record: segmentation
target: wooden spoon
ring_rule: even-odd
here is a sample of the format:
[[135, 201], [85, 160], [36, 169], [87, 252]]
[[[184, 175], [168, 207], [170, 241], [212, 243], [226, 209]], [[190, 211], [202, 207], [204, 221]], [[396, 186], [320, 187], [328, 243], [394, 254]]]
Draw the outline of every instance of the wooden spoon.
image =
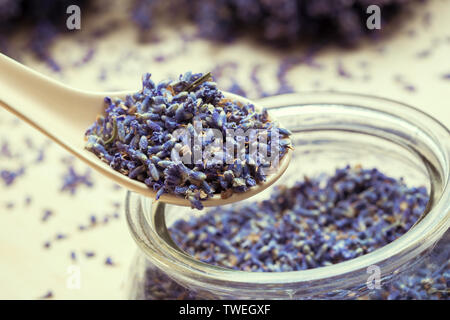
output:
[[[156, 196], [156, 192], [140, 181], [133, 180], [118, 172], [102, 161], [94, 154], [85, 149], [84, 133], [95, 120], [96, 116], [104, 113], [104, 96], [123, 98], [137, 91], [129, 92], [88, 92], [69, 87], [39, 73], [27, 67], [4, 55], [0, 54], [0, 105], [27, 122], [77, 157], [102, 174], [128, 189], [154, 199]], [[219, 194], [201, 203], [205, 206], [218, 206], [244, 200], [264, 190], [274, 183], [286, 170], [291, 158], [292, 150], [288, 149], [284, 157], [280, 160], [277, 172], [267, 176], [266, 181], [251, 188], [245, 193], [233, 193], [231, 197], [223, 200]], [[190, 202], [186, 199], [170, 194], [163, 194], [159, 200], [167, 203], [182, 206], [191, 206]], [[251, 101], [233, 94], [224, 92], [225, 97], [245, 103], [251, 103]]]

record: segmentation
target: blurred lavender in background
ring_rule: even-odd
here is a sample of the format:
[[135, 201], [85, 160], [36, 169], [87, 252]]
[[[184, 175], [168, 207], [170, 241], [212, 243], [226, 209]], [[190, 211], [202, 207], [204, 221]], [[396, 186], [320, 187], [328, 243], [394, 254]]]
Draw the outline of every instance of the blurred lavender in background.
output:
[[77, 5], [81, 7], [89, 2], [84, 0], [0, 0], [0, 52], [11, 54], [11, 45], [9, 40], [10, 36], [26, 27], [30, 28], [27, 46], [41, 59], [47, 61], [52, 68], [57, 71], [59, 67], [51, 57], [48, 50], [53, 41], [58, 34], [67, 30], [66, 25], [66, 20], [67, 16], [66, 11], [68, 6], [73, 5]]
[[136, 0], [133, 11], [132, 18], [142, 30], [148, 30], [157, 16], [156, 12], [169, 12], [173, 20], [173, 15], [185, 17], [194, 22], [198, 29], [199, 35], [213, 40], [232, 40], [235, 36], [248, 33], [265, 42], [270, 42], [279, 45], [290, 45], [306, 39], [315, 42], [332, 41], [342, 45], [355, 45], [363, 36], [376, 34], [381, 30], [369, 30], [366, 26], [366, 21], [369, 16], [366, 12], [368, 6], [375, 5], [380, 6], [382, 26], [400, 12], [402, 8], [417, 0], [272, 0], [171, 0], [167, 1], [159, 0]]
[[[315, 43], [333, 43], [345, 46], [354, 46], [367, 36], [376, 36], [385, 31], [386, 22], [390, 21], [408, 5], [413, 2], [425, 2], [422, 0], [262, 0], [135, 0], [124, 14], [138, 27], [142, 39], [153, 39], [159, 35], [154, 25], [161, 20], [173, 26], [190, 21], [197, 27], [197, 36], [212, 40], [230, 41], [241, 35], [248, 35], [262, 42], [283, 47], [302, 42]], [[65, 21], [67, 17], [66, 10], [69, 5], [80, 5], [83, 18], [98, 15], [114, 6], [114, 2], [101, 3], [103, 10], [92, 9], [99, 0], [26, 0], [0, 0], [0, 52], [14, 56], [10, 41], [10, 37], [25, 27], [32, 28], [27, 33], [29, 38], [28, 47], [41, 59], [47, 62], [56, 72], [60, 69], [49, 53], [49, 48], [57, 36], [66, 31]], [[369, 5], [378, 5], [381, 9], [381, 30], [369, 30], [365, 25], [369, 16], [366, 12]]]

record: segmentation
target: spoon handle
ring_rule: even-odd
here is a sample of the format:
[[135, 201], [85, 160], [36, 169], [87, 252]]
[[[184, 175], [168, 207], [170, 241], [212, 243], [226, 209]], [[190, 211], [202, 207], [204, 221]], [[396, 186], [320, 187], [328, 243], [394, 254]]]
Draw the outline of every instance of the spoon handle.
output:
[[69, 89], [60, 83], [33, 70], [0, 53], [0, 100], [7, 104], [18, 112], [25, 113], [31, 109], [32, 105], [29, 103], [24, 104], [24, 102], [31, 102], [36, 103], [51, 102], [55, 99], [51, 93], [58, 92], [68, 93]]
[[66, 86], [27, 67], [0, 53], [0, 105], [54, 140], [61, 144], [70, 144], [71, 142], [79, 140], [88, 124], [84, 115], [87, 112], [82, 107], [92, 106], [93, 98], [98, 103], [102, 101], [94, 95]]

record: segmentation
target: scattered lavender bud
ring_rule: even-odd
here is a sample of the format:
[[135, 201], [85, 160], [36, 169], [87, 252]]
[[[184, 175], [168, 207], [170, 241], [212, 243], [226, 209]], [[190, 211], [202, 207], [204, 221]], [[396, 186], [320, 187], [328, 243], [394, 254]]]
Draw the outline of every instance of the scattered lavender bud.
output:
[[111, 257], [107, 257], [105, 260], [105, 265], [108, 265], [113, 266], [114, 264], [114, 263]]
[[44, 222], [48, 220], [50, 216], [54, 215], [52, 214], [54, 213], [50, 210], [45, 210], [43, 215], [41, 219]]
[[56, 236], [56, 240], [62, 240], [67, 238], [67, 235], [60, 233], [59, 232]]
[[0, 151], [0, 156], [7, 158], [9, 158], [9, 159], [13, 157], [13, 155], [10, 149], [9, 143], [6, 140], [4, 143], [3, 141]]
[[28, 206], [31, 204], [32, 200], [31, 196], [26, 196], [25, 201], [25, 205]]
[[36, 163], [40, 163], [44, 161], [45, 157], [45, 150], [46, 149], [42, 148], [38, 150], [38, 154], [35, 161]]
[[415, 86], [408, 84], [404, 86], [404, 89], [407, 91], [411, 92], [415, 92], [417, 90]]
[[86, 250], [85, 255], [87, 258], [91, 258], [95, 256], [95, 253], [91, 251], [87, 251]]
[[340, 77], [349, 79], [353, 77], [352, 76], [345, 68], [342, 62], [342, 61], [339, 60], [337, 63], [337, 73]]
[[54, 297], [52, 296], [54, 296], [52, 291], [48, 291], [45, 295], [41, 296], [40, 299], [49, 299]]
[[10, 170], [1, 170], [0, 173], [0, 177], [4, 182], [6, 186], [10, 186], [11, 185], [15, 182], [18, 177], [22, 176], [25, 172], [25, 168], [23, 167], [22, 167], [17, 170], [14, 171]]
[[75, 68], [76, 67], [80, 67], [86, 64], [92, 60], [96, 52], [94, 48], [90, 47], [87, 51], [86, 53], [82, 58], [82, 59], [74, 63]]
[[78, 174], [75, 170], [73, 166], [69, 163], [67, 172], [63, 175], [63, 184], [61, 188], [61, 192], [68, 192], [73, 195], [75, 194], [79, 186], [83, 185], [89, 187], [93, 186], [90, 169], [87, 169], [85, 174]]

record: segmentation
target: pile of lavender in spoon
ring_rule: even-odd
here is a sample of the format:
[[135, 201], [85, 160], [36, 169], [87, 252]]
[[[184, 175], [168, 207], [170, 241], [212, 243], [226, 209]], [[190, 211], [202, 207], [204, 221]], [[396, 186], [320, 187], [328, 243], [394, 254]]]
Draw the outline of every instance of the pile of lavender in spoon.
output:
[[94, 124], [86, 132], [86, 149], [94, 153], [113, 168], [128, 177], [142, 182], [156, 191], [156, 200], [166, 192], [189, 200], [193, 208], [203, 209], [202, 202], [218, 194], [225, 199], [236, 193], [242, 193], [264, 181], [291, 147], [290, 132], [271, 120], [266, 109], [258, 111], [253, 104], [226, 97], [217, 87], [210, 74], [195, 73], [187, 72], [176, 81], [165, 80], [155, 84], [148, 73], [143, 76], [143, 88], [138, 92], [123, 99], [105, 97], [105, 114], [98, 117]]

